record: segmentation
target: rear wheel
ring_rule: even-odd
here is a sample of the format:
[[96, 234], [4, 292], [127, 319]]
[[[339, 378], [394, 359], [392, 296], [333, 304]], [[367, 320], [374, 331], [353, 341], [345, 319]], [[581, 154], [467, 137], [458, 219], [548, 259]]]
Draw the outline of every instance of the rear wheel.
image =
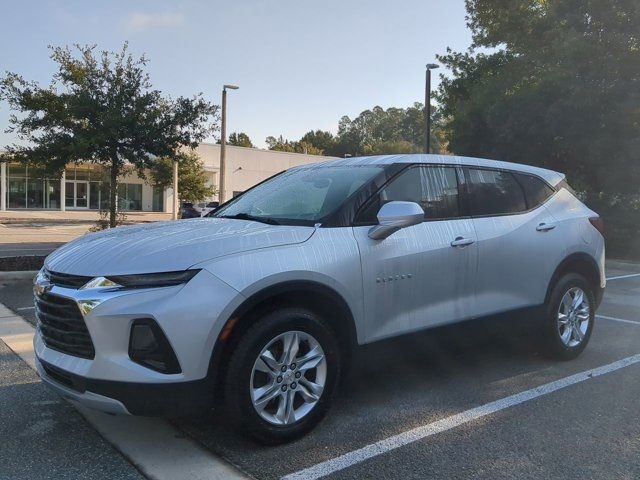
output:
[[545, 350], [553, 357], [567, 360], [575, 358], [586, 348], [594, 327], [596, 303], [593, 289], [584, 277], [575, 273], [571, 273], [564, 276], [557, 282], [552, 291], [546, 309], [546, 317], [544, 325], [543, 338]]
[[295, 308], [285, 308], [274, 312], [261, 319], [244, 333], [230, 359], [226, 380], [227, 406], [235, 422], [252, 437], [262, 443], [273, 444], [287, 442], [303, 435], [314, 427], [322, 418], [328, 409], [340, 373], [340, 357], [337, 343], [333, 332], [318, 315], [305, 309]]

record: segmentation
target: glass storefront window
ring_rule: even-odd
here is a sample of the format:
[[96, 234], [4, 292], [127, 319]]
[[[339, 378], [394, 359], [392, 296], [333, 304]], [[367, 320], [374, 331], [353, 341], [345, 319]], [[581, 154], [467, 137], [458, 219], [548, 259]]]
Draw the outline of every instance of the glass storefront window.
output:
[[60, 180], [56, 179], [46, 179], [46, 183], [45, 208], [52, 209], [60, 209]]
[[160, 212], [164, 211], [164, 190], [160, 187], [154, 186], [153, 189], [152, 206], [152, 210], [156, 212]]
[[45, 181], [42, 179], [29, 179], [27, 183], [27, 208], [44, 208], [44, 191]]
[[142, 184], [119, 183], [118, 188], [118, 205], [120, 210], [129, 211], [138, 211], [142, 210]]
[[8, 208], [26, 208], [26, 178], [14, 178], [10, 177], [7, 182], [8, 196]]
[[[38, 169], [18, 164], [8, 164], [7, 169], [7, 207], [11, 209], [61, 209], [61, 180], [53, 178], [43, 178], [43, 172]], [[65, 194], [64, 203], [70, 209], [109, 209], [110, 184], [104, 170], [97, 166], [89, 166], [73, 166], [66, 169]], [[118, 185], [119, 209], [140, 212], [143, 208], [142, 199], [143, 185], [139, 183], [122, 183]], [[164, 193], [163, 189], [153, 188], [152, 207], [154, 211], [163, 211], [163, 203]]]

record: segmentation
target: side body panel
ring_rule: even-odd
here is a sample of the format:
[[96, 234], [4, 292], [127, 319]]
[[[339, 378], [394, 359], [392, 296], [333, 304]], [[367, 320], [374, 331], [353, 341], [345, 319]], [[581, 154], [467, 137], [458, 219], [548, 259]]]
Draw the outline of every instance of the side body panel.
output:
[[450, 243], [458, 237], [476, 239], [471, 219], [457, 220], [429, 221], [398, 231], [384, 240], [372, 240], [367, 236], [370, 226], [354, 227], [354, 234], [358, 243], [362, 263], [364, 299], [364, 315], [367, 320], [366, 339], [371, 341], [429, 327], [453, 322], [471, 316], [473, 306], [473, 289], [477, 258], [477, 246], [473, 244], [462, 247], [452, 247]]
[[[262, 290], [277, 284], [292, 281], [309, 281], [323, 285], [333, 290], [344, 299], [350, 310], [355, 322], [358, 342], [362, 344], [365, 340], [365, 320], [363, 313], [361, 265], [357, 245], [350, 227], [342, 228], [318, 228], [308, 241], [303, 243], [265, 249], [260, 249], [228, 256], [198, 265], [208, 270], [241, 294], [242, 298], [248, 298]], [[218, 318], [218, 322], [226, 322], [227, 318]], [[232, 315], [232, 310], [224, 313]]]
[[518, 214], [473, 218], [478, 238], [479, 259], [476, 286], [476, 295], [475, 316], [481, 316], [508, 310], [543, 304], [549, 280], [557, 264], [554, 260], [554, 251], [562, 249], [562, 245], [566, 240], [556, 228], [546, 231], [538, 231], [537, 226], [543, 223], [548, 225], [553, 223], [553, 218], [543, 205], [529, 212]]

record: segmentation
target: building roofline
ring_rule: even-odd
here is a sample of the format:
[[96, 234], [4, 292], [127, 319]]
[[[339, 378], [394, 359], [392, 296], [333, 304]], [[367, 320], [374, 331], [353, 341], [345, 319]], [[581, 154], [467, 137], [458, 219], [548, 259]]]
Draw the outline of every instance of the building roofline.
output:
[[[297, 156], [316, 157], [319, 159], [335, 159], [340, 157], [325, 156], [323, 155], [307, 154], [295, 152], [287, 152], [278, 150], [274, 150], [264, 149], [253, 147], [246, 147], [230, 145], [226, 144], [226, 148], [248, 150], [264, 153], [274, 153], [288, 155]], [[207, 142], [199, 142], [199, 145], [205, 145], [210, 146], [221, 147], [221, 145], [217, 143]]]

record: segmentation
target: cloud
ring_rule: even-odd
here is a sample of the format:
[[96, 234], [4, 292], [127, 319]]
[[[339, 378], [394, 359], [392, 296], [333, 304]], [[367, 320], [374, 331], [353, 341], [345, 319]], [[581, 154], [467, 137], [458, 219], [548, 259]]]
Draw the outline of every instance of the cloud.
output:
[[144, 13], [136, 12], [128, 15], [125, 23], [128, 28], [134, 30], [143, 30], [161, 28], [173, 28], [184, 24], [185, 21], [184, 14], [175, 12], [155, 13]]

